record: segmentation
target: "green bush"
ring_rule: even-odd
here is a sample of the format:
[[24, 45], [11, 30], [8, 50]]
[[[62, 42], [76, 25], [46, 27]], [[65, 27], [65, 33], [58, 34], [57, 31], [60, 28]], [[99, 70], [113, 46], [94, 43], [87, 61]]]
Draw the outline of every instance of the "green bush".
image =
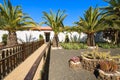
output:
[[39, 40], [43, 40], [43, 36], [40, 34], [39, 36]]
[[87, 49], [88, 48], [87, 44], [83, 43], [80, 43], [79, 45], [81, 49]]
[[68, 50], [72, 49], [75, 50], [82, 49], [86, 49], [87, 47], [87, 45], [82, 43], [61, 43], [61, 45], [64, 49], [68, 49]]
[[2, 42], [4, 43], [5, 46], [7, 43], [7, 38], [8, 34], [3, 34], [2, 38]]
[[102, 48], [108, 49], [113, 48], [118, 48], [119, 46], [119, 44], [117, 45], [118, 44], [114, 45], [116, 44], [104, 43], [97, 43], [98, 46]]
[[120, 42], [118, 45], [119, 49], [120, 47]]

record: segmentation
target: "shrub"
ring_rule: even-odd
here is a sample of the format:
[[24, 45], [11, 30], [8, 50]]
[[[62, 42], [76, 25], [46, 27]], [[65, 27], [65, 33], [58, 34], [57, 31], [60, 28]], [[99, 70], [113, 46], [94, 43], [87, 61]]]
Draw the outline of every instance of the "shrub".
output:
[[65, 42], [68, 43], [69, 42], [69, 38], [67, 34], [65, 37]]
[[119, 43], [118, 45], [116, 44], [104, 43], [97, 43], [98, 46], [105, 49], [116, 48], [117, 48], [119, 47]]
[[71, 49], [75, 50], [82, 49], [86, 49], [87, 47], [87, 45], [82, 43], [61, 43], [61, 46], [65, 49]]
[[119, 49], [120, 47], [120, 42], [118, 45]]
[[2, 38], [2, 42], [4, 43], [5, 46], [7, 43], [7, 38], [8, 34], [3, 34]]
[[40, 34], [39, 36], [39, 40], [43, 40], [43, 36]]
[[98, 51], [98, 47], [92, 51], [88, 51], [82, 52], [82, 55], [87, 58], [92, 59], [108, 59], [112, 56], [110, 56], [110, 52], [100, 52]]
[[81, 49], [87, 49], [88, 48], [87, 44], [83, 43], [80, 43], [79, 45]]

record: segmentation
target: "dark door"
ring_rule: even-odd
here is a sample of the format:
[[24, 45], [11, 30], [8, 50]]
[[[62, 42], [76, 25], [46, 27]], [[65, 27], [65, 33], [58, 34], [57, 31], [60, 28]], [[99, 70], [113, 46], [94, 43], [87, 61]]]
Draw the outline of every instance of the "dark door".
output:
[[48, 32], [46, 33], [45, 34], [46, 42], [49, 42], [50, 38], [50, 33]]

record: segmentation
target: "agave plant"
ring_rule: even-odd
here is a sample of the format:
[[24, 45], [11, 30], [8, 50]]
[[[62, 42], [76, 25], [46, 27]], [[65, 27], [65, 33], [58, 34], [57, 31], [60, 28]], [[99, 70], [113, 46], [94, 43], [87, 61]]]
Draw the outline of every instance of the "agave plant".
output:
[[28, 43], [34, 41], [35, 41], [35, 39], [31, 34], [29, 35], [25, 34], [26, 38], [25, 36], [25, 40], [24, 40], [20, 38], [17, 39], [21, 42], [19, 43]]

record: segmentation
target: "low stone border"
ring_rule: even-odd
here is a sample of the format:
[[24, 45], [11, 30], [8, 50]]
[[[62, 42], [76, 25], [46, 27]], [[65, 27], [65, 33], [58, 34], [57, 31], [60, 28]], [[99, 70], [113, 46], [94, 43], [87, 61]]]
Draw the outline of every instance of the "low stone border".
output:
[[[82, 66], [83, 68], [89, 71], [95, 72], [94, 73], [94, 74], [98, 76], [95, 76], [100, 80], [120, 80], [120, 72], [117, 71], [113, 73], [107, 73], [99, 69], [97, 69], [97, 66], [100, 62], [101, 61], [103, 60], [91, 59], [89, 59], [83, 56], [81, 56], [82, 58], [82, 62], [81, 60]], [[96, 71], [98, 72], [96, 74], [95, 70]]]
[[117, 71], [113, 73], [107, 73], [99, 69], [98, 70], [99, 74], [98, 79], [105, 80], [120, 80], [120, 72]]
[[[83, 68], [94, 73], [96, 77], [100, 80], [120, 80], [120, 72], [117, 71], [113, 73], [114, 72], [108, 73], [103, 71], [97, 68], [97, 65], [102, 61], [104, 60], [94, 59], [89, 59], [83, 56], [81, 56], [78, 58], [80, 59], [75, 62], [76, 61], [72, 61], [72, 59], [69, 60], [69, 67], [71, 67], [73, 69], [79, 69]], [[72, 58], [74, 59], [74, 57]], [[77, 58], [76, 56], [75, 58]]]
[[89, 59], [83, 56], [81, 56], [82, 59], [81, 64], [82, 62], [82, 67], [87, 70], [90, 71], [94, 72], [94, 70], [95, 70], [97, 65], [98, 65], [101, 60], [93, 59]]
[[77, 62], [69, 61], [69, 67], [73, 69], [81, 69], [82, 68], [81, 63], [82, 62]]

